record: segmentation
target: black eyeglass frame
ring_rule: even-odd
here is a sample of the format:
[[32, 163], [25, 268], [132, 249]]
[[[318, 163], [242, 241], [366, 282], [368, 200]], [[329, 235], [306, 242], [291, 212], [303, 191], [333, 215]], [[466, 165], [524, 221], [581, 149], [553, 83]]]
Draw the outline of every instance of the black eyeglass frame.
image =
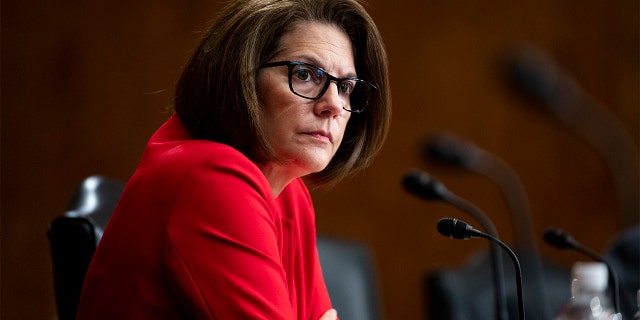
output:
[[[275, 62], [270, 62], [262, 64], [259, 68], [266, 68], [280, 66], [288, 66], [288, 78], [290, 91], [300, 97], [312, 100], [316, 100], [322, 97], [326, 92], [331, 82], [335, 81], [338, 88], [343, 81], [354, 81], [365, 85], [370, 88], [369, 93], [364, 102], [364, 106], [359, 110], [353, 110], [342, 108], [346, 111], [354, 113], [360, 113], [364, 111], [368, 105], [369, 100], [373, 93], [377, 90], [377, 86], [364, 80], [352, 77], [346, 78], [338, 78], [330, 74], [325, 70], [320, 67], [308, 63], [297, 61], [279, 61]], [[328, 80], [324, 82], [324, 86], [320, 91], [316, 97], [309, 97], [299, 94], [293, 89], [292, 78], [292, 74], [294, 67], [299, 65], [303, 65], [317, 69], [323, 72], [326, 76]]]

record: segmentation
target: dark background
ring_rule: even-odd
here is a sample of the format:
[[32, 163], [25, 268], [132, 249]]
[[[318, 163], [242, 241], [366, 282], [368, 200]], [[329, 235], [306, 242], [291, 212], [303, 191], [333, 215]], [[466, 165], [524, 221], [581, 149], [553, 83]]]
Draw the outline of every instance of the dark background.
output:
[[[512, 245], [514, 238], [509, 213], [499, 190], [488, 178], [423, 162], [418, 147], [427, 135], [440, 131], [454, 132], [504, 159], [519, 174], [528, 193], [538, 234], [550, 225], [565, 229], [586, 246], [602, 252], [613, 238], [638, 217], [622, 217], [619, 212], [610, 175], [601, 157], [591, 146], [529, 100], [523, 99], [506, 85], [500, 69], [501, 59], [515, 43], [533, 45], [549, 53], [572, 74], [584, 90], [603, 103], [622, 123], [637, 147], [639, 127], [638, 0], [592, 1], [545, 0], [517, 1], [370, 0], [368, 8], [383, 35], [388, 50], [394, 108], [390, 137], [378, 159], [369, 169], [329, 190], [313, 190], [319, 233], [365, 242], [376, 255], [386, 319], [424, 319], [429, 307], [423, 303], [422, 280], [429, 271], [461, 265], [475, 252], [488, 246], [483, 240], [464, 242], [445, 239], [435, 232], [435, 223], [443, 216], [466, 217], [458, 211], [443, 204], [427, 203], [404, 192], [399, 179], [408, 168], [426, 169], [457, 194], [475, 203], [491, 216], [505, 242]], [[126, 181], [136, 167], [148, 137], [167, 119], [175, 82], [191, 50], [221, 5], [219, 1], [186, 0], [122, 1], [13, 1], [1, 2], [2, 67], [1, 98], [1, 319], [53, 319], [55, 315], [51, 259], [46, 231], [51, 219], [63, 213], [76, 186], [88, 175], [99, 174]], [[586, 260], [579, 254], [550, 248], [538, 240], [543, 256], [567, 268], [576, 260]]]

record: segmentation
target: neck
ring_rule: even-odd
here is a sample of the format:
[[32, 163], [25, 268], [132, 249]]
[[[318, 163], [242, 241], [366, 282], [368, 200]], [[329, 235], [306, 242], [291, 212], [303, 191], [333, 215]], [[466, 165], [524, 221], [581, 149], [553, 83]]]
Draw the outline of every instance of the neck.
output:
[[267, 179], [271, 187], [275, 199], [282, 191], [290, 182], [296, 178], [301, 176], [292, 171], [290, 167], [288, 166], [271, 162], [264, 164], [260, 164], [259, 167]]

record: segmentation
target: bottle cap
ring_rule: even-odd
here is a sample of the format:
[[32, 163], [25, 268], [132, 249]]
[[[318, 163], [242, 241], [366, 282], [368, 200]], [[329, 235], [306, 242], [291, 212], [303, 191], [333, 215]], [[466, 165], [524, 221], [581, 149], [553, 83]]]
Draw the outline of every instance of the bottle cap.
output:
[[578, 280], [580, 287], [588, 290], [601, 291], [605, 290], [608, 284], [608, 270], [606, 264], [598, 262], [575, 262], [572, 268], [572, 277]]

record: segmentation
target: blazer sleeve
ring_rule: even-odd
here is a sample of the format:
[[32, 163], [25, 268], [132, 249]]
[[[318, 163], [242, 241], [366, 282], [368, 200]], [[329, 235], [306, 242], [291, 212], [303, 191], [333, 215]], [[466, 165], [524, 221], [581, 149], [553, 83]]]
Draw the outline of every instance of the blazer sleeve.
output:
[[168, 282], [177, 298], [192, 317], [198, 319], [296, 319], [295, 313], [290, 303], [286, 275], [282, 265], [281, 252], [278, 245], [282, 230], [276, 204], [266, 179], [257, 172], [257, 167], [241, 162], [222, 165], [208, 164], [193, 167], [185, 176], [163, 238], [163, 262]]

